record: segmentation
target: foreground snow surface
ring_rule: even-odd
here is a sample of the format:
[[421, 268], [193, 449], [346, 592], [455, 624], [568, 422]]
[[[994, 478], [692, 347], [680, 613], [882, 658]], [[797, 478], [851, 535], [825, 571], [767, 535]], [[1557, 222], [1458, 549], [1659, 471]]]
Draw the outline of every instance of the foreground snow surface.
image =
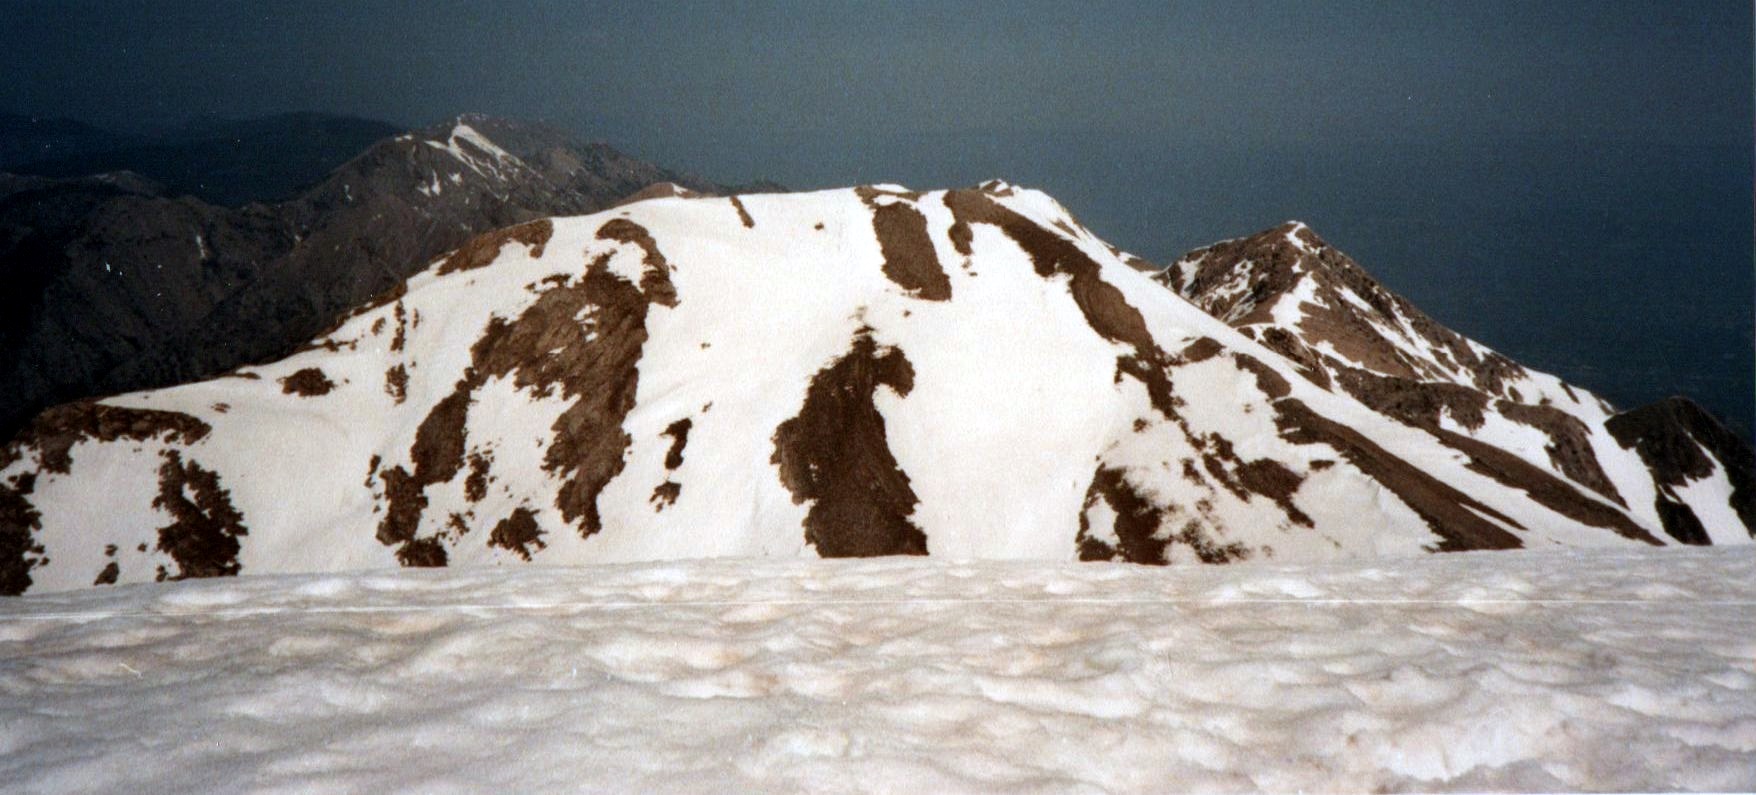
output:
[[1756, 550], [1730, 549], [1472, 553], [1318, 566], [1140, 567], [1123, 564], [962, 563], [928, 559], [700, 561], [590, 567], [381, 572], [210, 580], [25, 597], [0, 603], [0, 780], [8, 791], [897, 791], [1432, 790], [1748, 789], [1756, 784]]

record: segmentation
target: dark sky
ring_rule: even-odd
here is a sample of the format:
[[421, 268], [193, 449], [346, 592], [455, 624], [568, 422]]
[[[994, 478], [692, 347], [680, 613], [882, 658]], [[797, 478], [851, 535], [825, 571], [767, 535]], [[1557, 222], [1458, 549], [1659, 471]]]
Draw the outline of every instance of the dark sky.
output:
[[1445, 323], [1628, 404], [1683, 390], [1747, 425], [1751, 418], [1752, 6], [1744, 2], [1161, 2], [857, 3], [217, 2], [0, 3], [0, 111], [71, 117], [115, 128], [146, 129], [204, 115], [243, 117], [297, 110], [333, 111], [421, 126], [467, 110], [552, 121], [653, 160], [728, 182], [767, 177], [798, 188], [893, 180], [928, 189], [998, 176], [1052, 192], [1112, 242], [1161, 262], [1191, 247], [1299, 217]]
[[[0, 108], [129, 126], [178, 121], [193, 114], [258, 115], [291, 110], [329, 110], [419, 125], [465, 110], [554, 120], [707, 170], [756, 167], [792, 181], [839, 183], [850, 170], [882, 170], [859, 153], [919, 136], [1006, 130], [1149, 137], [1170, 144], [1214, 141], [1379, 140], [1414, 136], [1458, 139], [1525, 134], [1678, 142], [1746, 143], [1750, 118], [1750, 5], [1746, 2], [1552, 2], [1352, 3], [1279, 2], [741, 3], [348, 2], [183, 2], [7, 3], [0, 52]], [[772, 137], [832, 136], [847, 148], [840, 163], [744, 163], [733, 153]]]

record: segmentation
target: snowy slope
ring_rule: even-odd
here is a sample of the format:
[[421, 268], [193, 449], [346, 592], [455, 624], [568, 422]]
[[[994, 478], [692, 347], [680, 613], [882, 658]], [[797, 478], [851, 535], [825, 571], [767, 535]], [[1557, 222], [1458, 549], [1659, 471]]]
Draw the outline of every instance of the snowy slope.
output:
[[[1460, 448], [1312, 375], [1308, 366], [1161, 288], [1044, 194], [992, 182], [977, 189], [916, 194], [894, 186], [727, 198], [654, 198], [584, 217], [535, 221], [476, 238], [287, 359], [206, 382], [49, 410], [0, 455], [0, 592], [235, 574], [410, 566], [596, 562], [732, 556], [924, 554], [968, 558], [1165, 562], [1304, 561], [1527, 546], [1672, 543], [1639, 495], [1620, 502], [1489, 444]], [[461, 136], [450, 142], [489, 168], [498, 157]], [[1710, 540], [1749, 541], [1748, 527], [1719, 527]], [[1632, 452], [1617, 460], [1646, 471]]]
[[1479, 553], [1293, 566], [1177, 567], [923, 560], [727, 560], [466, 572], [381, 572], [197, 581], [37, 596], [0, 605], [0, 778], [11, 792], [614, 792], [1741, 791], [1756, 783], [1756, 643], [1750, 630], [1755, 552], [1745, 548]]
[[1192, 251], [1159, 274], [1157, 280], [1239, 330], [1294, 361], [1308, 378], [1354, 397], [1385, 416], [1428, 435], [1475, 461], [1478, 470], [1503, 472], [1511, 480], [1529, 480], [1514, 473], [1533, 466], [1626, 510], [1646, 526], [1658, 526], [1684, 544], [1745, 539], [1756, 524], [1756, 468], [1748, 446], [1698, 407], [1663, 402], [1620, 415], [1602, 398], [1545, 373], [1535, 372], [1435, 322], [1404, 298], [1387, 290], [1355, 262], [1297, 221]]
[[[429, 128], [380, 140], [283, 202], [218, 207], [124, 174], [4, 186], [0, 191], [19, 190], [0, 206], [0, 260], [8, 270], [8, 290], [0, 296], [0, 417], [0, 436], [9, 437], [45, 407], [70, 400], [184, 383], [218, 375], [242, 364], [279, 359], [370, 298], [394, 287], [434, 258], [481, 233], [538, 218], [601, 211], [653, 184], [672, 183], [718, 196], [735, 189], [634, 159], [605, 144], [587, 142], [545, 125], [466, 114]], [[261, 169], [239, 166], [324, 120], [292, 115], [232, 129], [246, 150], [210, 189], [233, 193]]]

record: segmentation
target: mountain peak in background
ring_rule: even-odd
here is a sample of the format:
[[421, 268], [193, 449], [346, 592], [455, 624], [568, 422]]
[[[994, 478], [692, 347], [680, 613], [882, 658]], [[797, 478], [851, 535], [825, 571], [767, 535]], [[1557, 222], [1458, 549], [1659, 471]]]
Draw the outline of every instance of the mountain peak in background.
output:
[[[1287, 226], [1197, 252], [1155, 280], [1045, 194], [994, 181], [972, 189], [920, 192], [893, 185], [721, 198], [664, 195], [577, 217], [534, 219], [476, 236], [313, 336], [294, 355], [180, 387], [62, 405], [40, 414], [0, 456], [0, 588], [10, 592], [161, 579], [380, 567], [626, 561], [698, 557], [931, 555], [1152, 563], [1294, 562], [1512, 548], [1751, 543], [1751, 455], [1710, 419], [1673, 406], [1620, 420], [1595, 396], [1512, 362], [1423, 318], [1303, 226]], [[417, 184], [508, 188], [487, 176], [531, 167], [473, 125], [461, 123], [392, 148]]]
[[[0, 259], [13, 283], [0, 309], [0, 378], [12, 387], [0, 400], [0, 433], [9, 434], [32, 413], [51, 403], [185, 382], [286, 354], [356, 305], [398, 284], [426, 262], [481, 232], [545, 216], [578, 214], [604, 208], [656, 182], [670, 182], [709, 194], [735, 189], [626, 156], [604, 143], [584, 143], [551, 126], [467, 114], [423, 130], [403, 133], [380, 123], [315, 114], [292, 114], [268, 119], [197, 124], [200, 135], [219, 134], [196, 145], [126, 150], [104, 165], [132, 164], [143, 152], [163, 159], [172, 173], [253, 174], [290, 162], [285, 150], [323, 152], [336, 162], [315, 175], [309, 160], [288, 172], [308, 184], [284, 201], [229, 207], [212, 204], [155, 176], [0, 176]], [[373, 142], [340, 158], [332, 153], [363, 133]], [[100, 160], [69, 160], [65, 169], [94, 167]], [[245, 190], [246, 182], [225, 183], [225, 191]]]
[[46, 152], [28, 159], [10, 158], [0, 162], [0, 168], [14, 173], [65, 179], [124, 170], [137, 172], [164, 185], [167, 195], [188, 195], [213, 204], [232, 207], [255, 201], [274, 202], [288, 199], [377, 140], [401, 132], [399, 127], [382, 122], [337, 115], [305, 112], [242, 120], [197, 120], [152, 137], [100, 148], [84, 143], [74, 151]]
[[[1321, 239], [1304, 223], [1292, 221], [1256, 234], [1195, 249], [1156, 276], [1155, 280], [1293, 362], [1313, 382], [1347, 394], [1381, 414], [1430, 435], [1469, 460], [1472, 468], [1505, 479], [1524, 479], [1525, 465], [1481, 441], [1494, 434], [1523, 435], [1522, 451], [1544, 455], [1555, 473], [1625, 509], [1630, 499], [1651, 505], [1651, 514], [1673, 538], [1693, 543], [1707, 538], [1701, 522], [1675, 490], [1691, 479], [1727, 472], [1737, 492], [1713, 501], [1714, 521], [1751, 525], [1756, 515], [1756, 467], [1750, 463], [1750, 446], [1692, 401], [1676, 398], [1620, 414], [1603, 398], [1549, 375], [1533, 372], [1505, 356], [1434, 321], [1406, 299], [1385, 288], [1353, 260]], [[1652, 474], [1649, 482], [1618, 486], [1603, 462], [1611, 444], [1637, 450]], [[1597, 512], [1591, 502], [1575, 502], [1565, 490], [1542, 486], [1532, 496], [1573, 512]], [[1708, 449], [1720, 468], [1706, 465]], [[1729, 504], [1736, 518], [1723, 514]]]
[[135, 137], [101, 129], [77, 120], [0, 112], [0, 171], [12, 170], [22, 163], [114, 149], [138, 142]]

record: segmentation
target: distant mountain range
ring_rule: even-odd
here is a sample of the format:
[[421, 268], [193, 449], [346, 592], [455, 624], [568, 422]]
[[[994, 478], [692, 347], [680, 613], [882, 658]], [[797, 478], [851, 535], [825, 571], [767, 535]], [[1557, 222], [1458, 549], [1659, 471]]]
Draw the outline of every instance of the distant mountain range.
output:
[[[999, 182], [930, 193], [885, 184], [819, 192], [699, 196], [722, 189], [592, 149], [563, 144], [536, 128], [468, 117], [377, 145], [291, 205], [311, 214], [240, 213], [147, 196], [113, 180], [83, 187], [191, 220], [152, 240], [187, 259], [158, 277], [151, 259], [127, 261], [142, 303], [198, 300], [219, 231], [245, 241], [292, 241], [270, 268], [223, 260], [213, 270], [263, 287], [221, 297], [161, 350], [170, 360], [219, 367], [198, 353], [236, 336], [285, 341], [297, 326], [269, 321], [292, 294], [307, 323], [330, 319], [292, 354], [182, 386], [54, 406], [0, 449], [0, 593], [237, 574], [412, 566], [572, 563], [701, 557], [894, 554], [1165, 563], [1326, 560], [1533, 547], [1750, 543], [1756, 536], [1756, 456], [1705, 412], [1679, 399], [1620, 414], [1588, 391], [1523, 366], [1434, 322], [1299, 222], [1196, 250], [1161, 271], [1104, 243], [1048, 195]], [[459, 216], [487, 204], [509, 225], [464, 239]], [[444, 257], [417, 256], [414, 242], [444, 233], [458, 241]], [[93, 301], [118, 264], [82, 263]], [[671, 183], [619, 207], [608, 197], [662, 177]], [[569, 206], [575, 217], [531, 218], [546, 200]], [[129, 214], [117, 208], [98, 230], [127, 230]]]
[[16, 171], [20, 165], [37, 161], [79, 156], [88, 153], [111, 151], [144, 142], [141, 137], [105, 130], [72, 119], [50, 118], [0, 112], [0, 171]]
[[378, 122], [298, 113], [269, 119], [194, 127], [178, 140], [142, 143], [73, 123], [0, 118], [13, 135], [6, 157], [22, 152], [54, 155], [17, 168], [28, 173], [0, 174], [0, 268], [10, 283], [0, 303], [0, 394], [0, 435], [10, 435], [30, 415], [51, 403], [186, 382], [285, 355], [356, 305], [396, 286], [436, 256], [484, 231], [541, 217], [595, 212], [657, 183], [672, 183], [708, 194], [735, 189], [628, 157], [605, 144], [585, 142], [553, 127], [471, 115], [408, 134]]
[[[221, 206], [239, 206], [253, 201], [270, 202], [288, 200], [379, 140], [404, 132], [397, 126], [378, 121], [314, 113], [295, 113], [256, 119], [196, 123], [152, 136], [130, 136], [102, 131], [72, 122], [41, 121], [30, 125], [25, 117], [0, 117], [0, 139], [10, 143], [0, 148], [0, 171], [62, 179], [123, 171], [137, 173], [162, 186], [166, 196], [188, 195]], [[10, 154], [20, 149], [29, 153], [29, 158]]]

